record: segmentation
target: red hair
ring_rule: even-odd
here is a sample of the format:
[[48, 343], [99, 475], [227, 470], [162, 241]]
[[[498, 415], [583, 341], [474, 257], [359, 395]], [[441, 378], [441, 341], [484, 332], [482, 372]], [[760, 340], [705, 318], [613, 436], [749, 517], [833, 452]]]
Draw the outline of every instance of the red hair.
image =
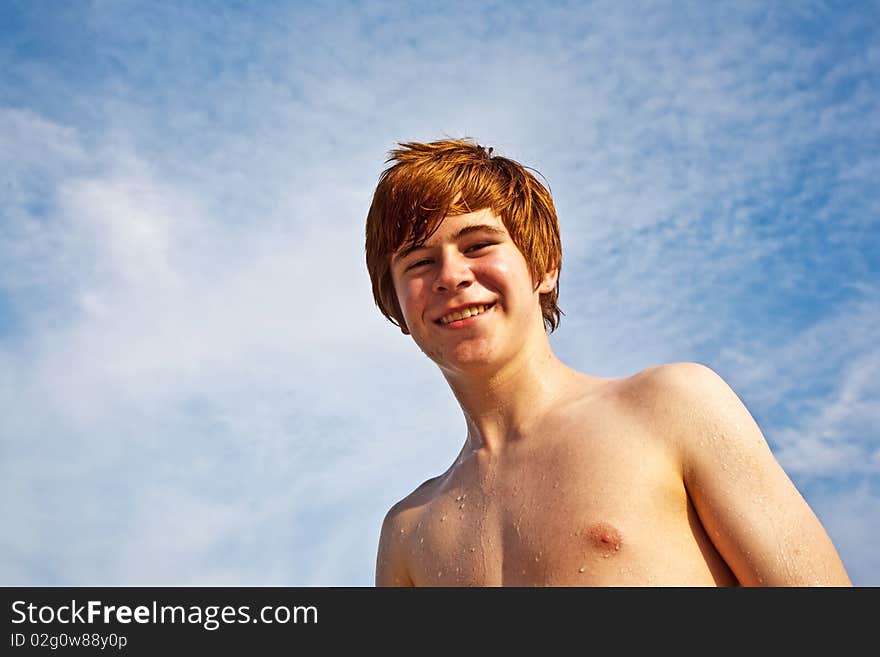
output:
[[[381, 174], [366, 220], [366, 261], [375, 301], [382, 314], [402, 330], [406, 328], [391, 278], [391, 257], [402, 245], [421, 246], [433, 233], [446, 215], [459, 215], [488, 208], [501, 218], [514, 243], [524, 256], [536, 287], [546, 272], [561, 268], [561, 242], [557, 217], [550, 193], [526, 167], [513, 160], [493, 154], [493, 149], [484, 147], [468, 139], [423, 143], [413, 142], [399, 143], [400, 148], [392, 150], [386, 164], [393, 163]], [[545, 327], [552, 332], [558, 326], [562, 312], [557, 305], [559, 286], [558, 279], [553, 291], [539, 295]]]

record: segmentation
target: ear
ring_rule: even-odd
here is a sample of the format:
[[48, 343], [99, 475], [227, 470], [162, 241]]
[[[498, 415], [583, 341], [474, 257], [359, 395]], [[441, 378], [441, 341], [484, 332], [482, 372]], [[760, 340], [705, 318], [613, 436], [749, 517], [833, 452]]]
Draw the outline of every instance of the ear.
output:
[[559, 268], [554, 268], [545, 273], [540, 281], [536, 290], [537, 291], [542, 294], [552, 292], [556, 285], [559, 273]]

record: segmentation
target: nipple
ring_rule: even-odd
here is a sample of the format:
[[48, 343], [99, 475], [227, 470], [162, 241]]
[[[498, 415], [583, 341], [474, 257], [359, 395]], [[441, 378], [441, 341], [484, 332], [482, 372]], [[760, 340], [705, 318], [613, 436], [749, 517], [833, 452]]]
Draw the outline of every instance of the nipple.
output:
[[604, 522], [598, 522], [588, 527], [587, 535], [593, 546], [605, 554], [605, 556], [620, 550], [622, 543], [620, 532], [615, 527], [608, 523]]

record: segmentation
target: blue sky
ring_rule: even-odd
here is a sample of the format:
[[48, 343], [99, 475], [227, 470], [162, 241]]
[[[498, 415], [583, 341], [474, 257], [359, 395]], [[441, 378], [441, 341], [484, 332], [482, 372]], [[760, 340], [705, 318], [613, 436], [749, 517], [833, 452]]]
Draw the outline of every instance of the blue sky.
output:
[[560, 303], [566, 315], [550, 342], [564, 362], [594, 375], [626, 376], [659, 362], [693, 360], [715, 368], [747, 404], [783, 466], [827, 527], [855, 584], [880, 586], [880, 357], [875, 328], [880, 322], [880, 5], [876, 3], [448, 3], [95, 2], [0, 3], [0, 430], [0, 582], [10, 585], [371, 585], [379, 527], [387, 507], [450, 464], [465, 437], [462, 416], [439, 371], [374, 308], [363, 256], [363, 223], [375, 183], [395, 142], [467, 135], [537, 169], [548, 179], [559, 212], [564, 252]]

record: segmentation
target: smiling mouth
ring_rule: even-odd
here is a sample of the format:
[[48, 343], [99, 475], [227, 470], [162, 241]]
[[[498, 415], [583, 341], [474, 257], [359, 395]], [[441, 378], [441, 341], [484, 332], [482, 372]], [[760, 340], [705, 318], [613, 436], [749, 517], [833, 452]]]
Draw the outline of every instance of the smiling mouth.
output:
[[495, 306], [495, 302], [488, 304], [476, 304], [460, 311], [449, 314], [434, 322], [442, 326], [446, 326], [452, 324], [456, 324], [463, 321], [483, 314]]

